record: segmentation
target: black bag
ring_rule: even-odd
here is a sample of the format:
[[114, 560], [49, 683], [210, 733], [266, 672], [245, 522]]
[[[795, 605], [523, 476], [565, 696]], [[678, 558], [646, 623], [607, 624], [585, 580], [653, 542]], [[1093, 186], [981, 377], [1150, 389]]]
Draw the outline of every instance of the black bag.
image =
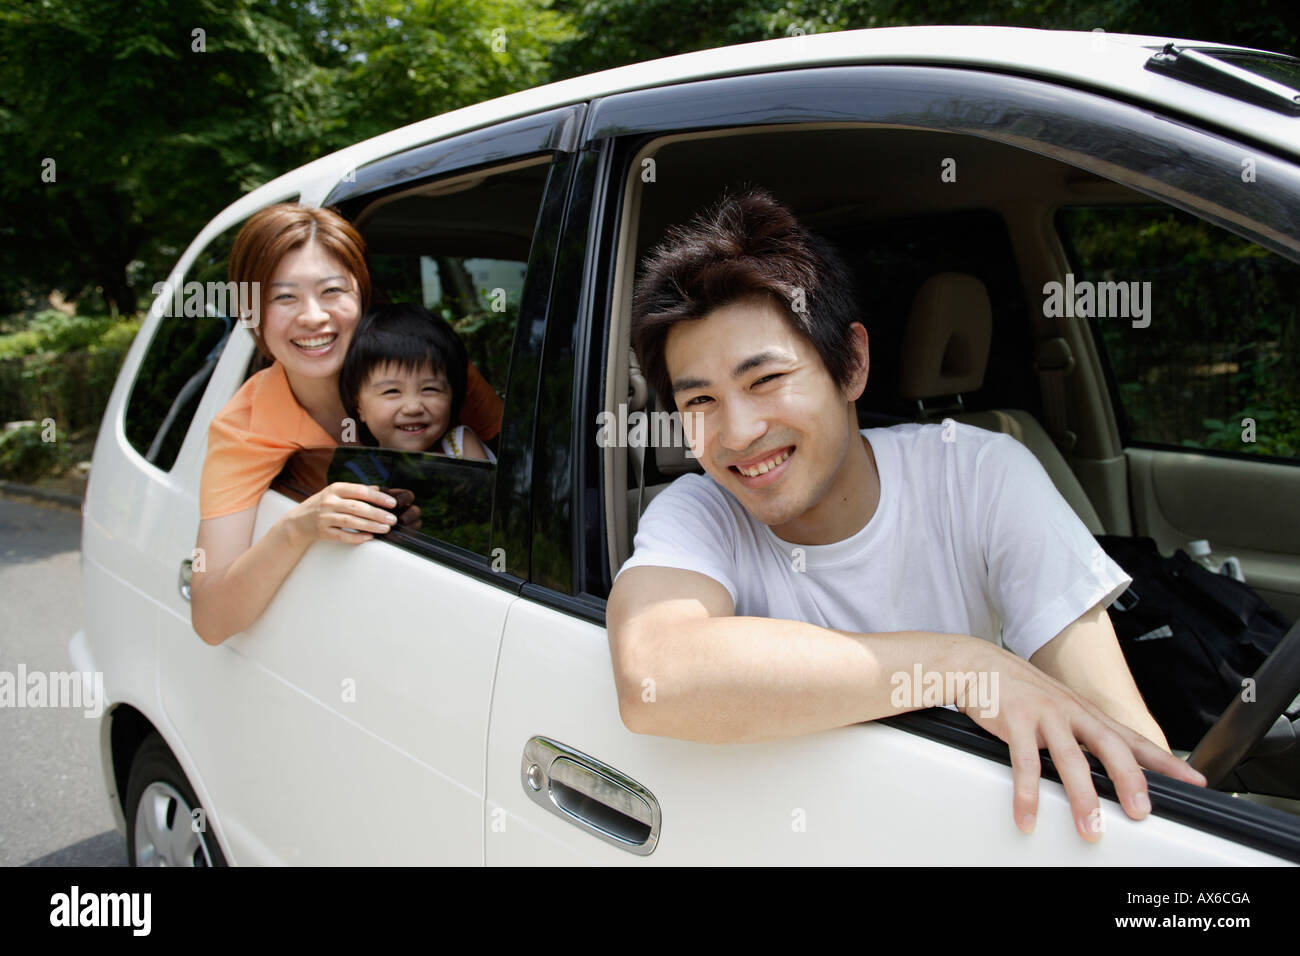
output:
[[1131, 587], [1108, 608], [1121, 648], [1141, 694], [1172, 748], [1191, 751], [1235, 696], [1243, 692], [1243, 680], [1251, 677], [1288, 631], [1291, 622], [1262, 600], [1250, 587], [1230, 577], [1211, 572], [1179, 550], [1169, 559], [1160, 555], [1152, 538], [1097, 536], [1100, 546], [1134, 579]]

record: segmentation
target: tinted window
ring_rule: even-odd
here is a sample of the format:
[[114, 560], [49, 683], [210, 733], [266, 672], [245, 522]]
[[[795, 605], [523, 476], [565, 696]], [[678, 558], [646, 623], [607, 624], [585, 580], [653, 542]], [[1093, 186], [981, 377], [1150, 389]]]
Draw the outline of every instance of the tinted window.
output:
[[333, 449], [311, 449], [295, 454], [278, 480], [282, 488], [296, 492], [303, 498], [328, 484], [344, 482], [374, 485], [399, 499], [398, 516], [402, 535], [393, 535], [394, 542], [408, 534], [424, 536], [482, 556], [489, 554], [492, 479], [495, 467], [484, 461], [454, 458], [440, 454], [403, 452], [390, 449], [343, 446]]
[[[1057, 225], [1070, 251], [1074, 281], [1123, 283], [1148, 314], [1089, 316], [1110, 367], [1131, 442], [1283, 457], [1300, 457], [1300, 330], [1296, 324], [1300, 298], [1300, 267], [1253, 243], [1167, 206], [1067, 208], [1058, 212]], [[1098, 313], [1102, 297], [1098, 294], [1093, 311]]]

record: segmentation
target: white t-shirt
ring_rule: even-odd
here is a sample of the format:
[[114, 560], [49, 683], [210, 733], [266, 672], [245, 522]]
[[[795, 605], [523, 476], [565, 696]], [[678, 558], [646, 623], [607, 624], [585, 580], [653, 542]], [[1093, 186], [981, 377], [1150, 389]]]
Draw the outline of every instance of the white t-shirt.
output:
[[638, 566], [663, 566], [696, 571], [720, 582], [732, 596], [736, 615], [796, 620], [865, 634], [912, 630], [971, 635], [997, 643], [1026, 659], [1099, 601], [1108, 606], [1132, 581], [1104, 552], [1054, 486], [1036, 456], [1010, 436], [954, 422], [946, 424], [909, 424], [862, 430], [875, 455], [881, 486], [879, 506], [864, 528], [845, 540], [825, 545], [796, 545], [779, 539], [771, 528], [751, 516], [730, 493], [707, 475], [685, 474], [653, 499], [638, 524], [633, 554], [619, 571]]
[[[468, 426], [460, 425], [446, 433], [440, 441], [439, 450], [443, 454], [460, 459], [464, 459], [464, 436], [468, 430]], [[496, 464], [497, 458], [490, 448], [485, 445], [483, 450], [487, 453], [489, 463]]]

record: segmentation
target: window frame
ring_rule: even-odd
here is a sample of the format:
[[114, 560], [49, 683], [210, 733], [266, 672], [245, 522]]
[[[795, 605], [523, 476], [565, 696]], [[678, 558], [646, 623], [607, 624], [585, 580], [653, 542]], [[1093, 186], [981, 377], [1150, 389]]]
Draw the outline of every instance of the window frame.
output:
[[[536, 218], [513, 341], [493, 486], [488, 555], [479, 555], [439, 539], [396, 527], [385, 535], [389, 543], [518, 594], [530, 578], [533, 494], [515, 495], [515, 488], [532, 489], [537, 428], [537, 397], [542, 348], [546, 339], [559, 234], [572, 180], [573, 156], [586, 104], [578, 104], [456, 135], [375, 161], [356, 170], [355, 181], [340, 182], [321, 205], [336, 206], [349, 221], [355, 221], [366, 207], [434, 182], [478, 172], [488, 176], [522, 162], [546, 155], [546, 178]], [[273, 487], [301, 502], [305, 490], [278, 479]], [[494, 570], [492, 557], [498, 547], [504, 551], [504, 570]]]
[[[606, 601], [593, 588], [609, 574], [605, 468], [594, 449], [595, 412], [602, 410], [615, 294], [611, 273], [618, 257], [625, 188], [632, 171], [629, 160], [645, 142], [667, 134], [701, 130], [742, 130], [756, 126], [839, 123], [938, 130], [980, 137], [1037, 153], [1106, 178], [1206, 220], [1300, 263], [1300, 206], [1279, 201], [1300, 196], [1300, 171], [1293, 158], [1242, 143], [1151, 107], [1049, 81], [968, 68], [874, 65], [806, 68], [690, 82], [600, 97], [592, 101], [583, 135], [583, 156], [600, 160], [599, 174], [583, 179], [596, 192], [585, 211], [581, 189], [574, 213], [586, 212], [585, 251], [575, 339], [583, 366], [572, 395], [579, 424], [565, 453], [574, 479], [565, 489], [555, 484], [545, 505], [572, 513], [573, 585], [568, 592], [532, 586], [525, 590], [533, 600], [602, 625]], [[1152, 774], [1147, 781], [1157, 815], [1300, 863], [1300, 818]], [[886, 719], [886, 724], [1010, 765], [1004, 744], [966, 718], [933, 708]], [[1199, 186], [1235, 167], [1242, 154], [1256, 159], [1257, 179], [1247, 201], [1207, 209]], [[1086, 755], [1098, 794], [1115, 799], [1115, 789], [1095, 756]], [[1049, 755], [1042, 754], [1042, 777], [1057, 782], [1061, 779]], [[583, 504], [596, 494], [596, 514]]]

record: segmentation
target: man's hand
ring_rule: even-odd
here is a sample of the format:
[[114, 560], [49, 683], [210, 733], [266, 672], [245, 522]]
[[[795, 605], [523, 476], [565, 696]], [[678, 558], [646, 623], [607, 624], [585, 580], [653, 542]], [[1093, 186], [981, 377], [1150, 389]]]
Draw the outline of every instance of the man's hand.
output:
[[1129, 670], [1106, 609], [1098, 603], [1065, 628], [1028, 658], [1031, 664], [1062, 683], [1099, 708], [1110, 718], [1136, 731], [1166, 751], [1170, 750], [1163, 732], [1147, 708]]
[[998, 674], [996, 714], [985, 716], [992, 709], [973, 705], [961, 708], [973, 721], [1008, 744], [1013, 772], [1013, 815], [1018, 827], [1027, 834], [1033, 830], [1037, 809], [1041, 749], [1048, 749], [1068, 796], [1078, 832], [1091, 843], [1101, 838], [1100, 803], [1091, 781], [1091, 771], [1080, 745], [1099, 758], [1116, 788], [1118, 798], [1130, 818], [1141, 819], [1150, 814], [1151, 807], [1142, 766], [1194, 785], [1206, 786], [1205, 777], [1134, 730], [1115, 721], [1064, 684], [1008, 651], [988, 644], [988, 658], [980, 666]]

